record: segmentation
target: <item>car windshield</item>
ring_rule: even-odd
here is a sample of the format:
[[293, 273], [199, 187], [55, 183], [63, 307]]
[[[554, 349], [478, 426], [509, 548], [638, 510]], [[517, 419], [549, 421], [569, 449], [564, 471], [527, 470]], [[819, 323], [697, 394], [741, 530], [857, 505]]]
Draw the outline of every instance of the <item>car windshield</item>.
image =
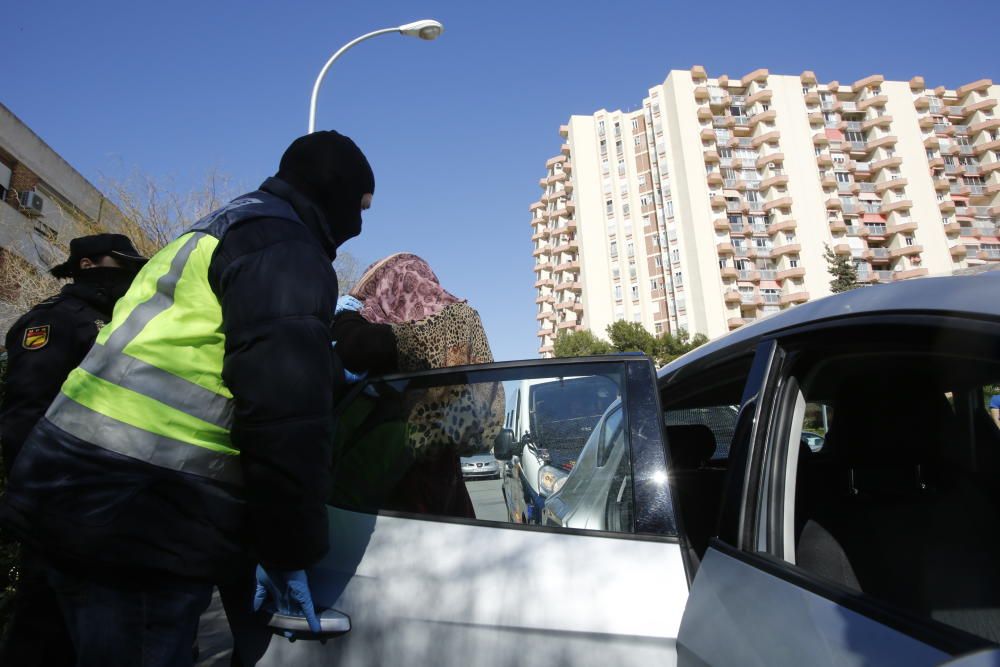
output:
[[530, 396], [530, 416], [531, 430], [537, 446], [548, 451], [548, 461], [558, 466], [571, 467], [603, 413], [618, 396], [618, 386], [608, 377], [592, 376], [557, 380], [532, 386]]

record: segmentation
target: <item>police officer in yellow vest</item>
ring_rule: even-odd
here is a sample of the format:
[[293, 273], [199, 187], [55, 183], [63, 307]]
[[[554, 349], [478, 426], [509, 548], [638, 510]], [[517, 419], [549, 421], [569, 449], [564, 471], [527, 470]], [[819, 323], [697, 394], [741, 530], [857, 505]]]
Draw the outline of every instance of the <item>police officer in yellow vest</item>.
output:
[[329, 409], [344, 372], [331, 347], [330, 330], [339, 290], [332, 264], [338, 246], [361, 231], [361, 211], [370, 205], [375, 179], [365, 156], [350, 139], [332, 131], [297, 138], [283, 155], [277, 175], [203, 219], [152, 258], [114, 309], [114, 316], [80, 366], [71, 372], [55, 402], [29, 437], [17, 459], [0, 512], [0, 520], [46, 555], [48, 578], [57, 595], [81, 665], [189, 665], [198, 616], [209, 604], [212, 586], [255, 560], [267, 595], [315, 620], [304, 569], [322, 557], [328, 548], [325, 501], [328, 490], [332, 424]]

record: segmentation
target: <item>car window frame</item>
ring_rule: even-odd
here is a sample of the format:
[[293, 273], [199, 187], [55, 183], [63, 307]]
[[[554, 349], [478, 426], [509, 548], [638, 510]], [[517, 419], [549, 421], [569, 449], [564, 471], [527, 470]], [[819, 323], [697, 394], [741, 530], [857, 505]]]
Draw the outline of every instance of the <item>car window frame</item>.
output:
[[[654, 366], [650, 358], [633, 354], [593, 356], [510, 361], [448, 367], [370, 377], [356, 384], [334, 402], [333, 418], [337, 419], [351, 402], [372, 383], [490, 371], [582, 365], [621, 365], [622, 391], [621, 405], [624, 431], [629, 439], [625, 444], [631, 467], [634, 529], [631, 533], [539, 525], [527, 525], [501, 521], [433, 515], [382, 509], [365, 514], [441, 523], [455, 523], [476, 526], [608, 538], [680, 543], [682, 536], [666, 480], [666, 435], [662, 420]], [[360, 511], [326, 502], [327, 507], [342, 511]]]

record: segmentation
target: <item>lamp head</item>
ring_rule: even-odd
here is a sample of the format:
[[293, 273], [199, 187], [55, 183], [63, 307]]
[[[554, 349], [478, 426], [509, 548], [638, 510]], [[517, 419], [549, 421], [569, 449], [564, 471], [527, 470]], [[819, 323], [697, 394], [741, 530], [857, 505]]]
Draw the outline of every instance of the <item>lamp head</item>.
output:
[[425, 19], [403, 25], [398, 28], [399, 32], [404, 35], [415, 36], [428, 41], [433, 40], [442, 34], [444, 29], [442, 24], [435, 20]]

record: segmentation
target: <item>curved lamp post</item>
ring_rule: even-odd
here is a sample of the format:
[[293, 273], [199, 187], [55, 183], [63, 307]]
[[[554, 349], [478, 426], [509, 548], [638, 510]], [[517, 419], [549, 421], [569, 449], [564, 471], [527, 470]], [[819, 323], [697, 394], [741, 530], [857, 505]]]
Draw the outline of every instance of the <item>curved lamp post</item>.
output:
[[326, 63], [320, 72], [314, 84], [311, 98], [308, 131], [311, 135], [315, 130], [315, 122], [318, 92], [327, 72], [336, 60], [343, 54], [358, 43], [379, 35], [397, 32], [403, 35], [415, 36], [428, 41], [433, 40], [442, 34], [444, 29], [442, 24], [436, 20], [424, 19], [396, 27], [377, 30], [361, 36], [349, 42], [338, 50]]

